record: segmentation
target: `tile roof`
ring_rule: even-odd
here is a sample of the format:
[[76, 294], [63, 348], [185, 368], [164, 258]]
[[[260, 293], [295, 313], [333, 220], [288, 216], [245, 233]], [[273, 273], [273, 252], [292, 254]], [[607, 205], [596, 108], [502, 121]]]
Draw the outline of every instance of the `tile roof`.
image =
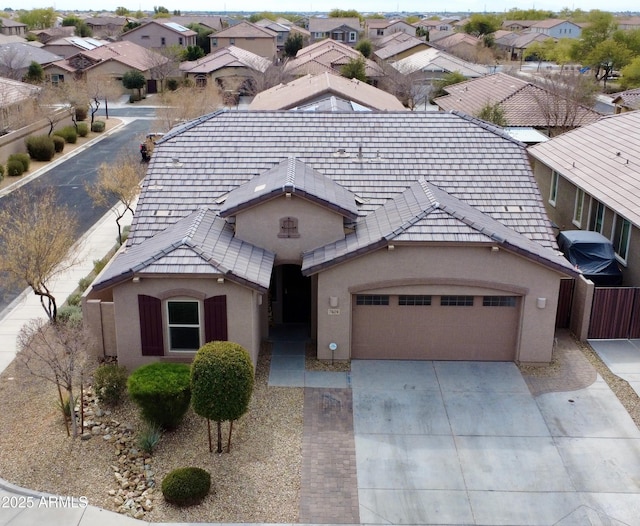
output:
[[[326, 72], [339, 72], [340, 67], [351, 60], [364, 57], [360, 52], [344, 44], [328, 39], [326, 39], [299, 50], [295, 58], [288, 61], [285, 65], [285, 71], [297, 76], [302, 75], [309, 74], [313, 75]], [[379, 77], [383, 76], [382, 70], [378, 64], [371, 60], [365, 58], [365, 72], [368, 77]]]
[[220, 49], [195, 61], [182, 62], [180, 65], [180, 71], [193, 74], [208, 74], [226, 67], [245, 67], [253, 70], [262, 72], [266, 71], [271, 64], [269, 60], [246, 50], [233, 46]]
[[546, 142], [528, 148], [530, 155], [557, 172], [572, 183], [633, 223], [640, 228], [640, 111], [633, 111], [605, 117], [594, 123], [565, 133]]
[[224, 38], [264, 38], [273, 39], [277, 36], [276, 32], [264, 27], [245, 21], [243, 21], [238, 24], [217, 32], [212, 36]]
[[6, 78], [0, 77], [0, 108], [2, 108], [20, 103], [36, 96], [41, 88], [34, 85]]
[[640, 88], [636, 88], [621, 92], [611, 95], [613, 103], [619, 105], [624, 106], [628, 108], [635, 109], [640, 109]]
[[487, 67], [466, 61], [439, 49], [429, 48], [392, 63], [393, 67], [403, 74], [410, 74], [417, 71], [434, 72], [459, 72], [466, 77], [480, 77], [485, 75], [489, 72]]
[[[560, 127], [584, 125], [598, 120], [602, 115], [594, 110], [583, 106], [576, 106], [571, 102], [567, 108], [565, 100], [540, 87], [518, 78], [502, 73], [492, 75], [459, 83], [445, 88], [449, 95], [436, 98], [434, 102], [444, 111], [455, 110], [476, 116], [486, 105], [500, 104], [504, 112], [508, 126]], [[548, 100], [552, 100], [558, 111], [546, 111]]]
[[[98, 62], [88, 69], [102, 65], [105, 61], [112, 61], [120, 63], [130, 68], [145, 72], [150, 68], [158, 61], [150, 59], [150, 55], [159, 55], [159, 60], [163, 60], [161, 56], [151, 50], [129, 41], [119, 41], [106, 44], [91, 50], [82, 51], [81, 54]], [[68, 61], [74, 57], [69, 57]]]
[[253, 178], [230, 192], [227, 197], [219, 212], [221, 217], [232, 216], [246, 208], [288, 193], [297, 195], [322, 206], [330, 209], [350, 219], [355, 219], [358, 214], [355, 195], [328, 177], [292, 157], [283, 161], [270, 170]]
[[511, 229], [477, 209], [431, 184], [421, 176], [416, 182], [359, 222], [354, 231], [340, 240], [307, 252], [303, 254], [302, 273], [309, 275], [350, 258], [395, 242], [428, 241], [454, 241], [468, 243], [492, 243], [509, 249], [531, 259], [542, 262], [562, 272], [573, 272], [573, 267], [559, 252], [550, 250]]
[[415, 38], [417, 38], [406, 33], [399, 31], [379, 38], [375, 40], [375, 44], [380, 48], [395, 42], [401, 42]]
[[279, 85], [257, 94], [249, 106], [249, 110], [274, 110], [287, 109], [304, 104], [321, 96], [332, 94], [347, 100], [351, 100], [368, 107], [379, 110], [404, 110], [403, 105], [397, 98], [390, 94], [366, 83], [353, 79], [349, 79], [326, 72], [317, 76], [306, 75], [288, 83]]
[[473, 36], [466, 33], [455, 32], [437, 40], [436, 42], [438, 46], [445, 50], [462, 44], [466, 44], [475, 47], [482, 41], [478, 38]]
[[0, 18], [0, 26], [7, 27], [27, 27], [27, 24], [22, 23], [18, 21], [9, 18], [1, 17]]
[[233, 281], [241, 283], [264, 292], [268, 289], [275, 257], [273, 253], [252, 245], [235, 237], [231, 225], [210, 210], [199, 209], [178, 221], [162, 232], [140, 244], [124, 249], [93, 285], [95, 289], [102, 289], [131, 278], [133, 275], [172, 274], [191, 274], [222, 275]]
[[10, 62], [11, 68], [14, 70], [28, 67], [33, 60], [43, 66], [62, 59], [62, 57], [39, 47], [33, 46], [27, 43], [21, 42], [11, 42], [2, 45], [0, 48], [0, 68], [4, 65], [6, 61]]
[[360, 20], [357, 18], [319, 18], [311, 17], [309, 20], [308, 28], [311, 33], [319, 32], [323, 33], [328, 32], [341, 27], [346, 26], [359, 32], [361, 27]]
[[292, 156], [310, 167], [360, 197], [358, 217], [365, 217], [422, 176], [434, 184], [499, 221], [547, 247], [555, 247], [555, 240], [523, 146], [495, 127], [458, 115], [440, 112], [360, 112], [350, 113], [250, 112], [224, 111], [206, 116], [176, 128], [156, 144], [134, 220], [130, 243], [135, 245], [156, 234], [179, 219], [204, 206], [218, 211], [226, 194]]
[[374, 52], [374, 55], [381, 60], [385, 60], [405, 51], [415, 48], [428, 48], [429, 46], [426, 42], [418, 38], [409, 36], [409, 38], [401, 41], [392, 41]]
[[182, 36], [186, 36], [188, 37], [198, 35], [195, 31], [189, 29], [175, 22], [172, 22], [168, 20], [158, 19], [153, 19], [139, 26], [126, 32], [130, 34], [138, 31], [142, 31], [151, 24], [157, 25], [162, 27], [174, 33], [176, 33]]
[[529, 27], [539, 28], [543, 28], [547, 29], [555, 27], [564, 23], [568, 23], [573, 25], [577, 25], [572, 22], [564, 19], [548, 19], [546, 20], [537, 21]]

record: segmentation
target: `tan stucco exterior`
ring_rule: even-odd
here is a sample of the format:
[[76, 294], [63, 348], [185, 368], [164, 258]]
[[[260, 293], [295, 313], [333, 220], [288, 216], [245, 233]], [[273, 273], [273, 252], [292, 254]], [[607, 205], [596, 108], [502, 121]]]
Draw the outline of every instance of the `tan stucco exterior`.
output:
[[275, 34], [273, 38], [264, 38], [252, 37], [248, 38], [242, 37], [219, 37], [214, 34], [210, 36], [211, 46], [211, 53], [218, 50], [232, 45], [268, 59], [274, 59], [277, 54], [277, 48]]

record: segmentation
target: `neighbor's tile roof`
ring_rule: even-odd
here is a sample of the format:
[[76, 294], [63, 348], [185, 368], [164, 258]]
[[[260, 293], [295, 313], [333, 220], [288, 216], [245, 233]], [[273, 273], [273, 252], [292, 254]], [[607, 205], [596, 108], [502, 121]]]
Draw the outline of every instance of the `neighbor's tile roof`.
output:
[[633, 111], [605, 117], [594, 123], [565, 133], [546, 142], [530, 147], [529, 152], [533, 157], [557, 172], [563, 177], [636, 225], [640, 225], [640, 111]]
[[361, 27], [359, 18], [317, 18], [313, 17], [309, 19], [308, 29], [311, 33], [320, 32], [329, 32], [342, 26], [346, 26], [355, 30], [359, 31]]
[[[449, 95], [436, 98], [434, 102], [444, 111], [455, 110], [463, 112], [469, 115], [476, 115], [487, 105], [501, 104], [508, 126], [564, 127], [563, 117], [568, 113], [564, 111], [566, 100], [554, 95], [549, 91], [518, 78], [502, 73], [492, 75], [455, 84], [445, 88]], [[577, 106], [575, 119], [571, 119], [574, 126], [584, 125], [598, 120], [602, 115], [594, 110], [583, 106]], [[543, 109], [547, 106], [546, 101], [550, 99], [554, 101], [554, 105], [559, 107], [561, 111], [553, 111], [551, 115]]]
[[62, 59], [62, 57], [39, 47], [22, 42], [12, 42], [1, 45], [0, 49], [0, 64], [9, 61], [13, 69], [27, 68], [33, 60], [43, 66]]
[[151, 67], [153, 62], [150, 58], [150, 54], [156, 54], [154, 51], [129, 41], [119, 41], [100, 46], [95, 49], [81, 52], [82, 54], [100, 61], [92, 67], [98, 66], [104, 62], [109, 60], [121, 63], [128, 67], [141, 71], [147, 71]]
[[0, 26], [7, 27], [27, 27], [27, 24], [22, 23], [18, 21], [9, 18], [1, 17], [0, 18]]
[[283, 161], [266, 173], [259, 175], [230, 192], [220, 210], [221, 217], [231, 216], [246, 208], [288, 193], [297, 195], [322, 206], [330, 209], [350, 219], [356, 219], [358, 211], [354, 194], [331, 179], [292, 157]]
[[235, 237], [232, 226], [211, 210], [199, 209], [186, 216], [145, 242], [125, 249], [117, 257], [94, 284], [94, 288], [100, 289], [108, 287], [137, 275], [170, 274], [205, 274], [212, 275], [221, 274], [229, 279], [263, 291], [268, 289], [275, 256], [273, 253], [252, 245]]
[[480, 65], [465, 61], [446, 52], [430, 47], [393, 63], [392, 66], [400, 72], [404, 74], [410, 74], [417, 71], [434, 72], [459, 72], [466, 77], [479, 77], [487, 74], [488, 70], [486, 66]]
[[28, 100], [28, 99], [36, 97], [41, 88], [37, 86], [30, 84], [2, 77], [0, 77], [0, 106], [2, 108]]
[[409, 38], [402, 41], [392, 41], [383, 47], [374, 52], [374, 55], [381, 60], [385, 60], [405, 51], [415, 48], [428, 48], [429, 46], [426, 42], [418, 38], [409, 36]]
[[354, 232], [347, 234], [345, 238], [310, 251], [303, 254], [302, 273], [309, 275], [350, 258], [395, 242], [418, 242], [426, 240], [439, 242], [492, 243], [503, 246], [524, 256], [542, 262], [563, 272], [572, 271], [574, 267], [559, 253], [548, 249], [511, 229], [475, 208], [433, 185], [422, 176], [403, 192], [388, 201], [359, 222]]
[[[345, 64], [354, 59], [363, 58], [362, 54], [358, 51], [344, 44], [328, 39], [326, 39], [298, 51], [296, 57], [285, 64], [285, 71], [295, 75], [302, 75], [309, 74], [313, 75], [326, 72], [339, 72], [340, 67]], [[365, 74], [369, 77], [379, 77], [383, 76], [382, 69], [373, 61], [365, 58]]]
[[470, 46], [475, 47], [479, 45], [481, 41], [480, 39], [471, 35], [464, 33], [455, 32], [437, 40], [434, 44], [445, 50], [451, 48], [455, 47], [462, 44], [466, 44]]
[[[396, 42], [401, 42], [415, 38], [417, 38], [406, 33], [399, 31], [379, 38], [375, 40], [375, 44], [379, 47], [383, 47]], [[424, 42], [423, 40], [420, 41]]]
[[570, 21], [563, 19], [546, 19], [548, 20], [537, 21], [529, 27], [541, 28], [545, 28], [547, 29], [555, 27], [564, 23], [568, 23], [570, 24], [577, 25]]
[[249, 106], [250, 110], [274, 110], [287, 109], [301, 105], [313, 100], [323, 95], [333, 94], [343, 99], [354, 101], [362, 105], [379, 110], [404, 110], [403, 105], [396, 97], [369, 84], [353, 79], [349, 79], [326, 72], [315, 76], [307, 75], [285, 84], [281, 84], [260, 93], [256, 96]]
[[243, 21], [238, 24], [217, 32], [210, 36], [224, 38], [262, 38], [273, 39], [277, 36], [276, 32], [264, 27], [245, 21]]
[[497, 220], [548, 247], [555, 246], [553, 234], [523, 146], [497, 128], [467, 117], [441, 112], [371, 112], [337, 113], [265, 112], [229, 112], [208, 115], [175, 129], [158, 142], [151, 161], [133, 223], [133, 232], [129, 242], [135, 245], [149, 238], [198, 208], [206, 207], [219, 210], [226, 194], [260, 174], [264, 173], [290, 157], [294, 157], [359, 197], [359, 216], [364, 217], [404, 190], [421, 176]]
[[272, 62], [265, 58], [243, 49], [233, 46], [228, 47], [220, 49], [195, 61], [182, 62], [180, 65], [180, 71], [193, 74], [208, 74], [226, 67], [245, 67], [256, 71], [265, 72]]
[[611, 95], [613, 103], [622, 106], [629, 108], [636, 109], [640, 109], [640, 88], [636, 88], [621, 92]]

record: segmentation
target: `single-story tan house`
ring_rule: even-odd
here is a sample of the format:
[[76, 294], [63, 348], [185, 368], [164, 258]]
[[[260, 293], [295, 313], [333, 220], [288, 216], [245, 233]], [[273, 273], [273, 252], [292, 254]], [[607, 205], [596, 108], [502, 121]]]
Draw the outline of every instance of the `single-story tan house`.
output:
[[130, 368], [156, 360], [189, 360], [206, 340], [232, 340], [248, 349], [255, 363], [261, 343], [273, 325], [305, 325], [321, 359], [495, 360], [540, 363], [551, 361], [560, 278], [576, 272], [557, 251], [554, 236], [523, 145], [496, 128], [455, 113], [390, 112], [334, 113], [219, 111], [178, 127], [158, 142], [146, 176], [127, 244], [96, 279], [83, 298], [84, 316], [108, 354], [118, 355], [118, 362]]

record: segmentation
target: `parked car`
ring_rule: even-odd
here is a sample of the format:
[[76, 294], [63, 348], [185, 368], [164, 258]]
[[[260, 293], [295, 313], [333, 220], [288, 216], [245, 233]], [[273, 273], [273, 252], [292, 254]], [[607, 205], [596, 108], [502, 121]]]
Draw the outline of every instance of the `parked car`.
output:
[[615, 251], [610, 240], [598, 232], [579, 230], [562, 231], [558, 237], [558, 244], [565, 257], [590, 280], [597, 286], [620, 286], [622, 282], [622, 273], [615, 255]]

